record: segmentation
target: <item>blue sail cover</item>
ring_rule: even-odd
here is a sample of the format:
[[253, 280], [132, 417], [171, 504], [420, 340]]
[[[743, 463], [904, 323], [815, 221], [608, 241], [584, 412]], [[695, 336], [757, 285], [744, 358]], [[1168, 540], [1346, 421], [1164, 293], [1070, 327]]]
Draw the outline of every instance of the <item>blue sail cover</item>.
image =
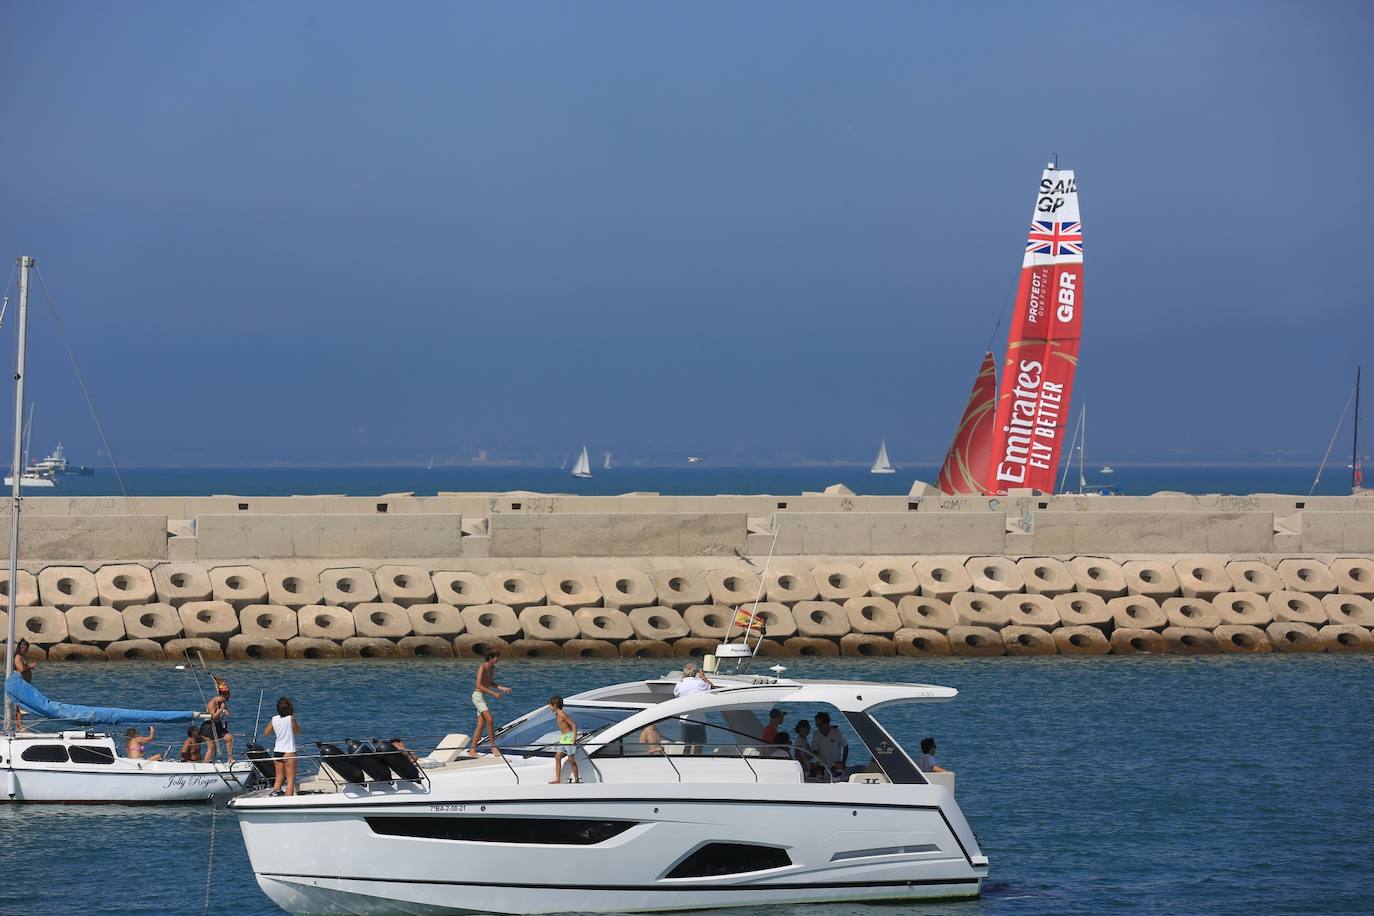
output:
[[190, 721], [196, 716], [196, 711], [144, 710], [107, 707], [94, 707], [62, 703], [51, 700], [17, 674], [11, 674], [6, 681], [6, 692], [15, 703], [30, 713], [52, 719], [81, 724], [109, 724], [113, 725], [153, 723], [166, 723]]

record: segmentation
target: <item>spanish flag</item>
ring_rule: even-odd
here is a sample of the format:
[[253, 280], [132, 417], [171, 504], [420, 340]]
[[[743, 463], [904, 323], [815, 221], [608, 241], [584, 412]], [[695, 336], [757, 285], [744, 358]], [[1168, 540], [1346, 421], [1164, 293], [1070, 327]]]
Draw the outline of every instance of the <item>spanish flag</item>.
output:
[[755, 606], [742, 606], [737, 609], [734, 626], [747, 632], [763, 632], [765, 625], [765, 620], [761, 614], [756, 613]]

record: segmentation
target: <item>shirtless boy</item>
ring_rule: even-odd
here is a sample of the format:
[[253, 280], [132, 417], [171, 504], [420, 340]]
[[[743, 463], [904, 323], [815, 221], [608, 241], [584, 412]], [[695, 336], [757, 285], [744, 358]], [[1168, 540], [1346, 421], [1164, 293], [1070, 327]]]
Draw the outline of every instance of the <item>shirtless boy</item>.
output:
[[495, 670], [501, 654], [499, 650], [491, 649], [484, 654], [484, 661], [478, 668], [474, 690], [471, 696], [473, 704], [477, 711], [477, 724], [469, 745], [468, 757], [477, 757], [479, 753], [477, 748], [484, 729], [491, 741], [491, 753], [498, 757], [502, 756], [496, 744], [493, 716], [488, 707], [487, 696], [498, 699], [510, 693], [511, 688], [494, 683]]
[[557, 726], [560, 733], [559, 745], [555, 755], [555, 778], [549, 782], [552, 784], [561, 783], [562, 765], [565, 756], [569, 762], [573, 783], [580, 783], [576, 753], [577, 730], [574, 722], [564, 709], [564, 702], [562, 696], [554, 695], [549, 699], [549, 706], [554, 712]]

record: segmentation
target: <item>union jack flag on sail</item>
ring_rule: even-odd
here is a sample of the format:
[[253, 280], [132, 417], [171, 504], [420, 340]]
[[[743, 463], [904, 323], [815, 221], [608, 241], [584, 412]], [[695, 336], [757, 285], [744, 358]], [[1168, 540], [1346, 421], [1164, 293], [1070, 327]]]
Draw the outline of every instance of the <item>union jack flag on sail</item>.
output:
[[1081, 221], [1060, 222], [1032, 220], [1026, 247], [1027, 253], [1055, 256], [1068, 255], [1083, 256], [1083, 241]]

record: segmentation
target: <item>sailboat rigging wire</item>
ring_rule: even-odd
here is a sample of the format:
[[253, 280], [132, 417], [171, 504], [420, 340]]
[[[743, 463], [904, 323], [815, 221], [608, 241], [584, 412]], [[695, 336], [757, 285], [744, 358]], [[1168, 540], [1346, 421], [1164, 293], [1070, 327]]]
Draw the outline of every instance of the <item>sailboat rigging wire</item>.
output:
[[1071, 463], [1071, 457], [1075, 446], [1078, 442], [1083, 420], [1083, 407], [1080, 407], [1079, 423], [1074, 428], [1074, 434], [1071, 440], [1068, 452], [1069, 460], [1065, 462], [1065, 466], [1059, 486], [1059, 492], [1065, 492], [1065, 486]]
[[9, 299], [9, 292], [15, 277], [15, 273], [18, 269], [17, 264], [11, 269], [11, 273], [3, 289], [3, 300], [0, 304], [0, 327], [3, 327], [4, 316], [7, 310]]
[[1358, 386], [1355, 387], [1348, 398], [1325, 454], [1319, 467], [1308, 495], [1313, 495], [1318, 484], [1322, 473], [1333, 449], [1336, 440], [1339, 435], [1352, 402], [1355, 397]]
[[1019, 282], [1021, 271], [1019, 267], [1008, 287], [1004, 300], [998, 312], [997, 319], [985, 347], [985, 351], [992, 351], [1000, 328], [1010, 311], [1014, 295]]
[[[770, 549], [763, 572], [760, 577], [760, 583], [752, 609], [750, 622], [752, 630], [752, 624], [759, 614], [758, 605], [763, 596], [766, 583], [766, 578], [773, 558], [782, 520], [774, 513], [773, 537], [770, 543]], [[764, 638], [764, 631], [760, 628], [754, 648], [743, 668], [743, 673], [747, 674], [754, 658]], [[748, 641], [748, 631], [746, 630], [744, 637], [746, 645]]]
[[126, 503], [130, 506], [149, 547], [149, 556], [157, 556], [156, 540], [148, 529], [148, 524], [136, 501], [130, 497], [123, 476], [101, 419], [53, 298], [48, 289], [43, 275], [36, 265], [34, 269], [47, 304], [82, 391], [101, 440]]

